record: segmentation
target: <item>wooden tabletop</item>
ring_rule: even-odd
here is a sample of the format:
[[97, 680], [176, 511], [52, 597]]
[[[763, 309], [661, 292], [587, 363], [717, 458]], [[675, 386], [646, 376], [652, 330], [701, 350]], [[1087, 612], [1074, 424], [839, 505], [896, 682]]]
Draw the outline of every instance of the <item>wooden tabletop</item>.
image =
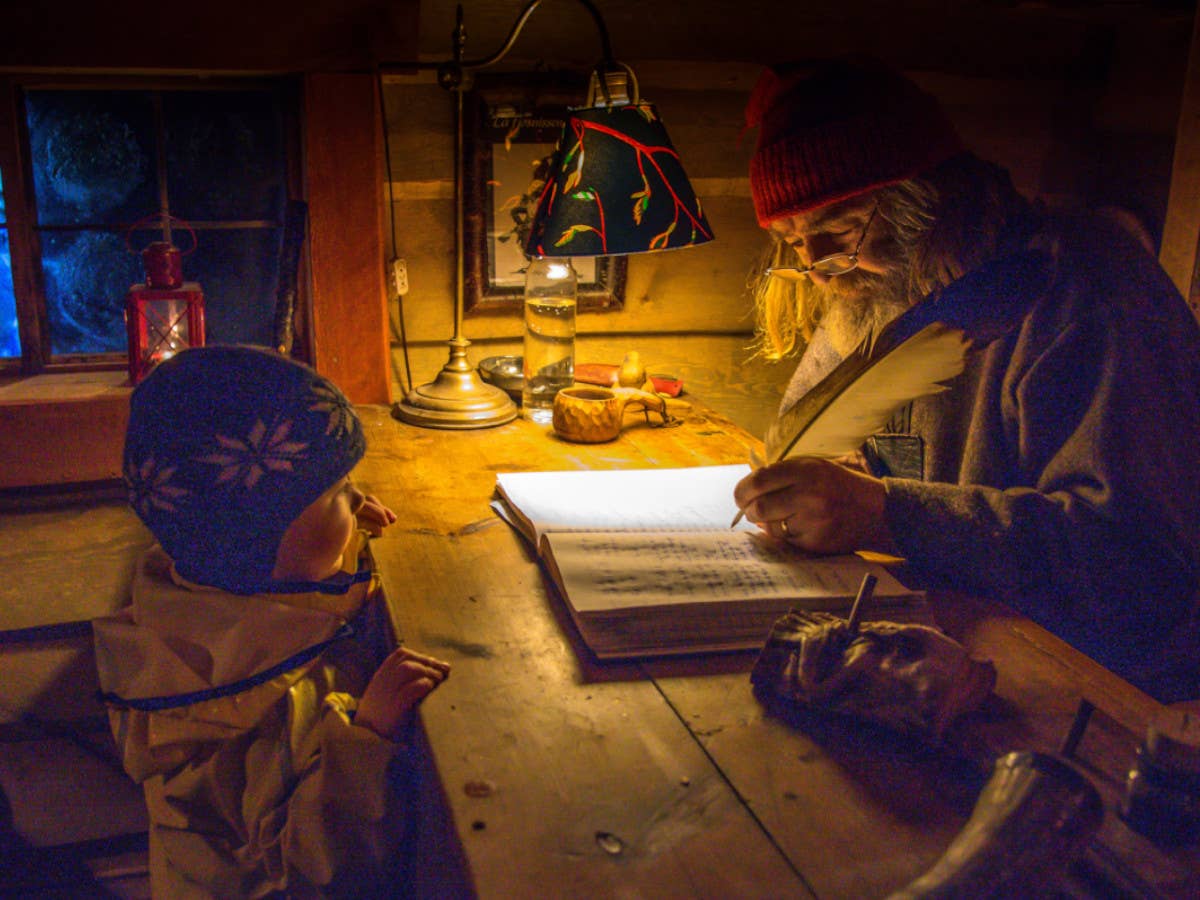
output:
[[1164, 850], [1129, 830], [1115, 813], [1125, 777], [1146, 724], [1162, 707], [1025, 619], [996, 604], [958, 595], [930, 596], [939, 625], [998, 668], [996, 695], [936, 748], [880, 731], [827, 720], [796, 721], [769, 714], [750, 691], [751, 652], [631, 663], [597, 663], [583, 646], [523, 540], [490, 509], [497, 472], [559, 469], [677, 467], [745, 462], [757, 441], [718, 414], [693, 407], [675, 429], [633, 424], [612, 444], [573, 445], [524, 420], [477, 432], [424, 429], [400, 423], [384, 407], [360, 406], [369, 448], [354, 478], [396, 510], [400, 520], [374, 543], [397, 629], [406, 643], [452, 662], [452, 677], [421, 707], [424, 727], [475, 892], [482, 897], [882, 897], [910, 882], [934, 862], [966, 821], [995, 758], [1011, 750], [1059, 751], [1085, 698], [1097, 706], [1073, 759], [1106, 799], [1105, 823], [1085, 858], [1090, 877], [1137, 896], [1200, 896], [1200, 865], [1196, 846]]

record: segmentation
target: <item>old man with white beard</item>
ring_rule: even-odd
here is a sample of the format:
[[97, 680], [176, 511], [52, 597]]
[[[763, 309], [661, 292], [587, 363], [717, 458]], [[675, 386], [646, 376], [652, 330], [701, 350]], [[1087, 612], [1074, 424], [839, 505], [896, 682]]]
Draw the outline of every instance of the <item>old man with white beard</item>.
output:
[[1000, 335], [975, 341], [963, 372], [941, 393], [915, 400], [863, 448], [866, 466], [798, 456], [758, 469], [736, 486], [735, 499], [748, 518], [776, 537], [818, 554], [871, 549], [899, 554], [921, 581], [1003, 600], [1162, 700], [1200, 697], [1200, 329], [1183, 299], [1152, 256], [1127, 230], [1105, 216], [1052, 213], [1020, 196], [1003, 170], [966, 152], [938, 104], [903, 76], [872, 63], [827, 61], [765, 70], [747, 106], [747, 123], [759, 130], [750, 178], [758, 221], [776, 239], [773, 257], [757, 293], [759, 333], [767, 356], [802, 353], [783, 405], [794, 403], [845, 355], [899, 314], [952, 290], [985, 313], [992, 306], [1020, 309], [1020, 317]]

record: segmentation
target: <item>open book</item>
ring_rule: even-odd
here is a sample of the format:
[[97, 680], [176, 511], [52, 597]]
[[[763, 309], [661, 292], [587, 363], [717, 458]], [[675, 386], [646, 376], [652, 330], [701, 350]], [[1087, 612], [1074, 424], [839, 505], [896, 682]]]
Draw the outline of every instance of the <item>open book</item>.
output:
[[870, 571], [878, 579], [867, 618], [926, 622], [928, 615], [922, 593], [909, 590], [884, 567], [856, 555], [816, 557], [764, 536], [753, 525], [728, 526], [738, 510], [733, 500], [733, 486], [751, 470], [745, 465], [665, 469], [499, 473], [495, 509], [531, 542], [585, 642], [599, 659], [760, 648], [774, 620], [794, 607], [847, 614], [864, 575]]

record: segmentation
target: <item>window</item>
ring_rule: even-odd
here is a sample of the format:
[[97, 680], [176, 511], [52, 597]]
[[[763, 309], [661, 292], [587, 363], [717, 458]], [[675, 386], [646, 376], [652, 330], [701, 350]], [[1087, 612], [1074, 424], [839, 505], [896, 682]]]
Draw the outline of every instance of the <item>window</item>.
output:
[[[23, 152], [1, 156], [0, 160], [26, 159], [28, 171], [1, 171], [4, 184], [22, 178], [22, 209], [0, 206], [0, 365], [22, 363], [26, 372], [67, 365], [120, 366], [127, 352], [123, 313], [129, 286], [145, 280], [139, 253], [149, 242], [169, 239], [182, 251], [184, 280], [199, 283], [204, 293], [208, 342], [278, 345], [276, 299], [282, 234], [291, 186], [295, 99], [288, 85], [262, 82], [204, 83], [200, 85], [27, 84], [16, 87], [16, 122], [0, 140], [18, 144]], [[29, 240], [7, 240], [19, 216]], [[12, 278], [22, 264], [31, 276]]]
[[3, 180], [0, 176], [0, 358], [19, 356], [20, 348], [8, 235], [4, 201]]

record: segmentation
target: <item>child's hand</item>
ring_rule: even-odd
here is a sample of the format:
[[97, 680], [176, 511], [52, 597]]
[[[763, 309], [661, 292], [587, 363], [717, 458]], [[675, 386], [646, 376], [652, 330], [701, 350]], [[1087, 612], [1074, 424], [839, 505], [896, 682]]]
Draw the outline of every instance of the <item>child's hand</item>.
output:
[[374, 537], [379, 537], [387, 526], [395, 522], [397, 517], [393, 511], [387, 507], [374, 495], [365, 495], [362, 503], [356, 512], [358, 526], [365, 529]]
[[365, 727], [390, 740], [399, 740], [411, 712], [421, 700], [436, 688], [449, 674], [450, 664], [401, 647], [390, 654], [373, 676], [358, 705], [354, 720], [355, 724]]

